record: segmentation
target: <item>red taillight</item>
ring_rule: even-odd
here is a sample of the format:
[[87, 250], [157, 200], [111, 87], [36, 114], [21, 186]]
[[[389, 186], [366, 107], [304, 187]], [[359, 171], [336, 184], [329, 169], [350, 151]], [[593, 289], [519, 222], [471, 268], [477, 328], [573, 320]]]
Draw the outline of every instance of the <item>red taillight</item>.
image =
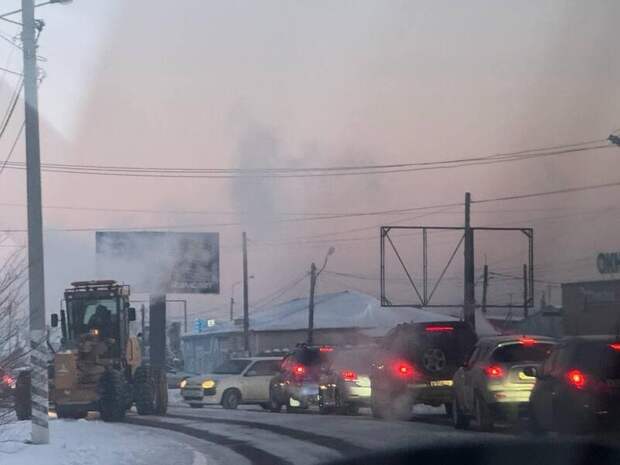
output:
[[519, 339], [519, 341], [520, 343], [525, 346], [531, 346], [535, 344], [536, 344], [537, 341], [535, 339], [527, 337], [523, 337]]
[[434, 325], [430, 326], [426, 326], [425, 331], [430, 332], [450, 332], [454, 330], [454, 326], [440, 325]]
[[398, 361], [393, 364], [393, 373], [397, 376], [401, 378], [405, 378], [405, 379], [413, 377], [415, 372], [414, 366], [405, 361]]
[[504, 369], [500, 366], [496, 365], [492, 365], [487, 367], [484, 369], [485, 374], [490, 378], [500, 378], [504, 376]]
[[616, 351], [620, 351], [620, 343], [611, 343], [613, 344], [609, 344], [609, 347], [614, 350]]
[[318, 350], [321, 352], [332, 352], [333, 350], [333, 348], [328, 346], [323, 346]]
[[14, 381], [14, 379], [9, 375], [4, 375], [2, 378], [2, 383], [9, 386], [13, 385]]
[[341, 372], [341, 374], [342, 378], [346, 381], [356, 381], [357, 379], [357, 374], [355, 371], [349, 370], [345, 370]]
[[566, 377], [569, 384], [573, 387], [580, 390], [583, 389], [586, 385], [587, 380], [585, 375], [579, 370], [575, 369], [566, 372]]
[[306, 370], [304, 366], [302, 365], [294, 365], [293, 368], [293, 373], [297, 376], [302, 376], [305, 374]]

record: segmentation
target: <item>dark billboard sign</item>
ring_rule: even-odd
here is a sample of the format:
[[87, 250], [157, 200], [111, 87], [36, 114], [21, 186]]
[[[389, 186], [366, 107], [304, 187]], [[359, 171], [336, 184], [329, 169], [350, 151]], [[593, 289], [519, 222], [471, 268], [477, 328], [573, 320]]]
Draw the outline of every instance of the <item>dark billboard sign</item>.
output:
[[219, 233], [153, 232], [115, 232], [97, 231], [96, 236], [96, 257], [98, 278], [114, 279], [131, 285], [134, 292], [159, 293], [188, 293], [219, 294]]

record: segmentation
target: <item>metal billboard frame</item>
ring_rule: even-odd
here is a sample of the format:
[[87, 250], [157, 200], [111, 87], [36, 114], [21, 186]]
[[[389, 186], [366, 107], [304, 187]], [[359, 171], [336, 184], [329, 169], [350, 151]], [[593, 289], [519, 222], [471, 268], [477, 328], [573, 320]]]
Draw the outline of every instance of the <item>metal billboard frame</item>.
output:
[[[445, 308], [462, 308], [464, 304], [438, 304], [432, 303], [432, 298], [454, 258], [464, 242], [465, 238], [466, 227], [435, 226], [380, 226], [380, 299], [382, 307]], [[428, 262], [428, 230], [464, 231], [437, 280], [429, 293]], [[422, 293], [416, 286], [411, 274], [389, 234], [391, 230], [422, 230], [422, 256], [423, 260], [422, 273]], [[393, 304], [386, 294], [386, 265], [385, 261], [386, 243], [392, 248], [418, 299], [419, 303], [401, 304]], [[499, 304], [486, 304], [485, 308], [512, 308], [520, 306], [526, 308], [534, 305], [534, 269], [533, 228], [483, 227], [470, 227], [473, 235], [476, 231], [519, 232], [524, 234], [528, 241], [528, 254], [527, 277], [525, 281], [524, 302], [511, 305]], [[476, 303], [476, 307], [482, 306]]]

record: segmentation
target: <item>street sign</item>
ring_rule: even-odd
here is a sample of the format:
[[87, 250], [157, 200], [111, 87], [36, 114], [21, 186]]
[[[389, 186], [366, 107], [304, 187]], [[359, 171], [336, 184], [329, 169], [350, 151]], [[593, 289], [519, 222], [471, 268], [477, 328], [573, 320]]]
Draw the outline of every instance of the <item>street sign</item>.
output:
[[196, 333], [200, 333], [203, 332], [206, 326], [205, 321], [204, 319], [196, 319], [194, 322], [194, 330]]

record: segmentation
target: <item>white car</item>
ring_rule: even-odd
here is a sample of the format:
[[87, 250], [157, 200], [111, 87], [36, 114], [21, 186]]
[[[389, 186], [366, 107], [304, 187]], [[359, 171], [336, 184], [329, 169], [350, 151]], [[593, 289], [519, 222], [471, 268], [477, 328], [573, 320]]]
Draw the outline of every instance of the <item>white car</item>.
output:
[[227, 409], [235, 409], [240, 404], [258, 404], [267, 408], [269, 404], [269, 391], [270, 381], [280, 369], [281, 357], [248, 357], [232, 359], [222, 364], [210, 373], [198, 376], [191, 377], [181, 382], [181, 394], [185, 402], [194, 408], [199, 408], [205, 405], [213, 405], [218, 404]]

